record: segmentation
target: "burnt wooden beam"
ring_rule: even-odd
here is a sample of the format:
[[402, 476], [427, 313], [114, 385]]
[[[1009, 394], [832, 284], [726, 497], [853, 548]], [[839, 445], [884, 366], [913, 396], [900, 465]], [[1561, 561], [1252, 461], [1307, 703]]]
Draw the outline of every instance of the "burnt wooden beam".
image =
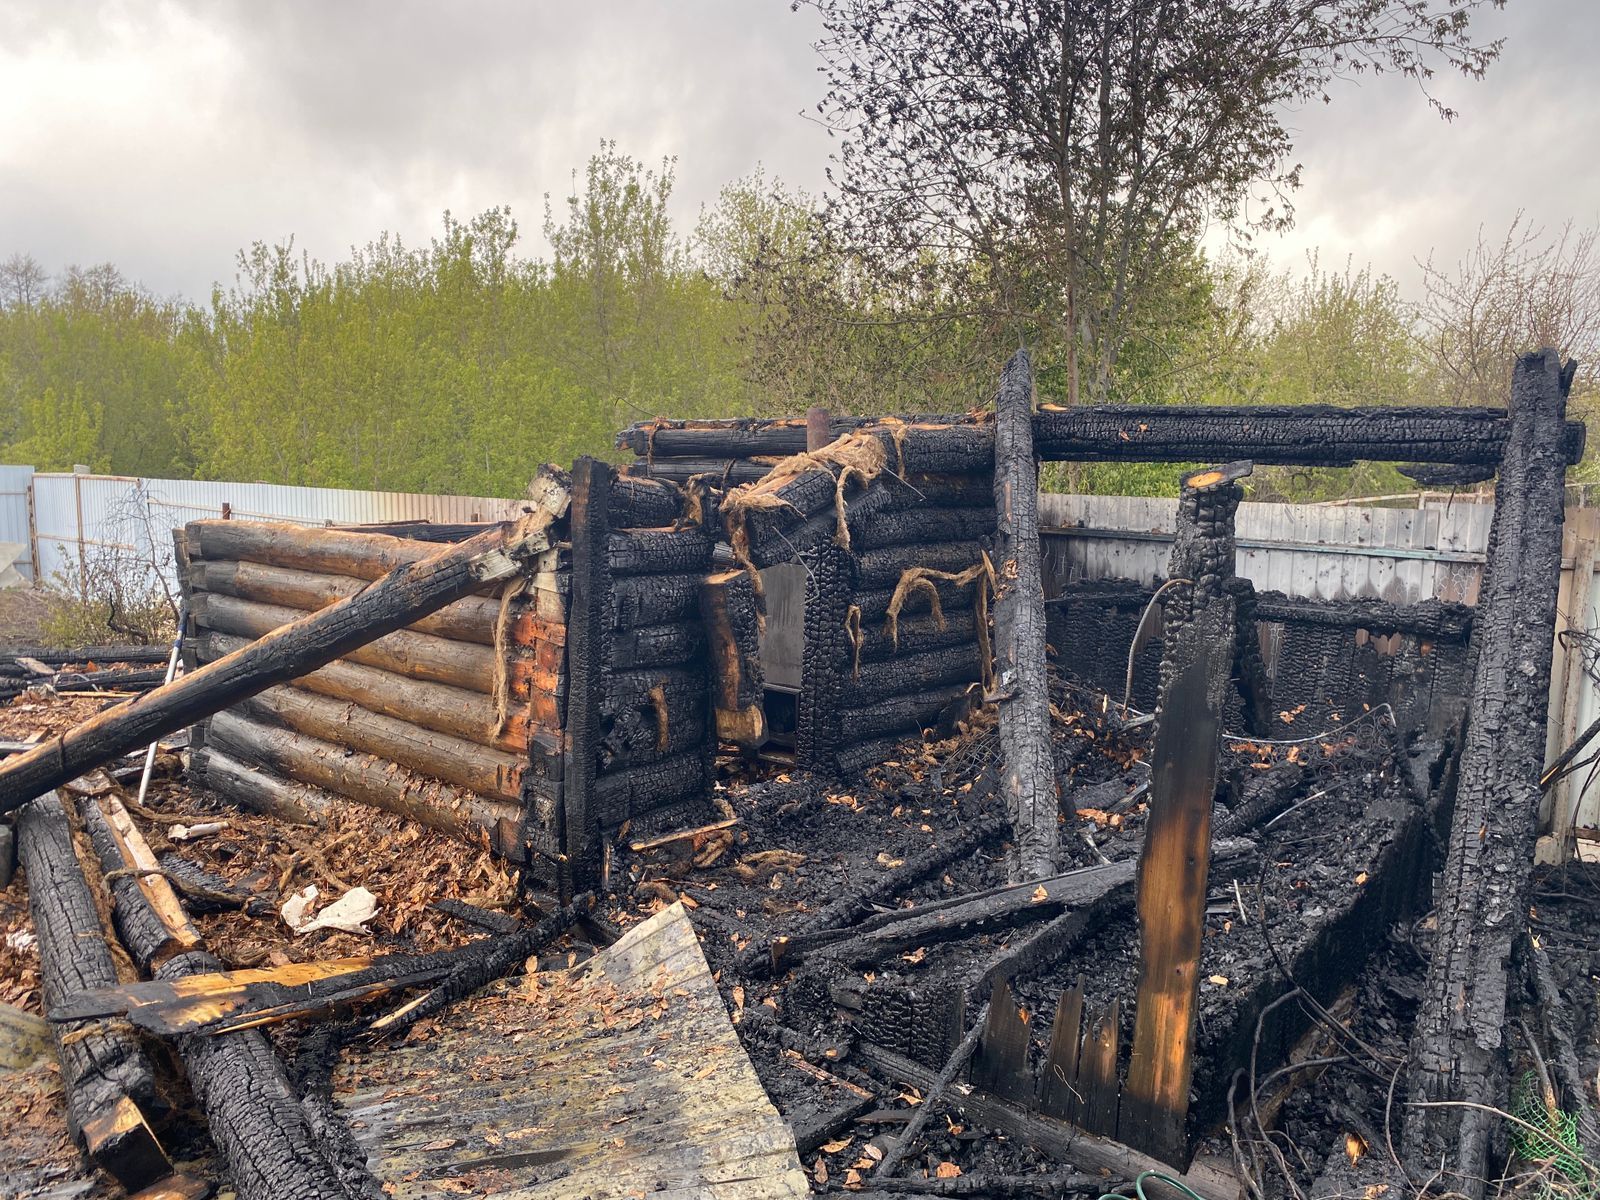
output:
[[1216, 794], [1224, 696], [1233, 654], [1234, 622], [1231, 600], [1224, 596], [1215, 598], [1183, 625], [1162, 663], [1163, 683], [1153, 747], [1149, 821], [1140, 859], [1137, 895], [1140, 967], [1136, 998], [1133, 1048], [1116, 1129], [1120, 1139], [1180, 1167], [1187, 1164], [1190, 1152], [1186, 1128], [1208, 873], [1211, 856], [1211, 813]]
[[1256, 620], [1368, 630], [1382, 634], [1401, 633], [1443, 641], [1462, 641], [1470, 633], [1474, 611], [1472, 606], [1429, 599], [1413, 604], [1403, 605], [1367, 598], [1330, 602], [1266, 591], [1256, 593]]
[[[841, 701], [850, 666], [847, 623], [853, 591], [853, 562], [850, 553], [829, 542], [816, 550], [807, 560], [801, 688], [797, 703], [796, 738], [796, 764], [805, 769], [833, 773], [834, 755], [841, 743]], [[852, 730], [852, 737], [867, 736]]]
[[272, 686], [320, 667], [357, 647], [404, 626], [479, 587], [508, 578], [550, 545], [549, 526], [555, 513], [546, 510], [461, 543], [439, 547], [433, 556], [399, 566], [366, 590], [285, 627], [239, 651], [120, 706], [101, 713], [30, 751], [0, 764], [0, 812], [7, 812], [117, 755], [141, 747]]
[[1507, 969], [1515, 939], [1524, 928], [1529, 900], [1552, 667], [1552, 641], [1560, 573], [1566, 452], [1564, 416], [1574, 363], [1563, 364], [1554, 349], [1519, 357], [1512, 380], [1509, 434], [1500, 466], [1489, 550], [1471, 637], [1476, 659], [1445, 859], [1434, 889], [1437, 935], [1412, 1045], [1408, 1082], [1411, 1101], [1442, 1106], [1411, 1109], [1405, 1125], [1406, 1154], [1417, 1168], [1431, 1174], [1445, 1154], [1448, 1184], [1474, 1198], [1483, 1196], [1492, 1115], [1460, 1104], [1498, 1106], [1503, 1102], [1508, 1071], [1506, 1037]]
[[[1349, 466], [1361, 460], [1477, 467], [1499, 465], [1508, 437], [1510, 419], [1505, 409], [1389, 406], [1172, 406], [1109, 405], [1042, 409], [1034, 416], [1034, 443], [1044, 461], [1217, 462], [1248, 458], [1261, 465]], [[671, 470], [674, 457], [694, 458], [699, 466], [717, 463], [738, 465], [750, 456], [787, 457], [805, 450], [803, 423], [790, 421], [756, 425], [706, 421], [702, 422], [656, 422], [624, 431], [617, 442], [642, 456], [653, 452], [655, 473]], [[910, 470], [965, 470], [978, 466], [989, 454], [978, 444], [991, 430], [959, 416], [920, 416], [898, 423]], [[1557, 442], [1568, 465], [1581, 459], [1586, 434], [1581, 421], [1564, 422]], [[855, 418], [848, 424], [835, 417], [836, 432], [895, 429], [871, 418]], [[910, 462], [937, 458], [948, 464], [943, 469]]]
[[[343, 1178], [314, 1134], [279, 1057], [261, 1030], [249, 1030], [212, 1036], [185, 1033], [173, 1041], [240, 1200], [350, 1200], [367, 1192], [358, 1180]], [[104, 873], [120, 872], [109, 885], [117, 928], [135, 961], [158, 980], [170, 981], [222, 971], [222, 963], [202, 948], [160, 959], [175, 933], [129, 875], [138, 860], [128, 855], [128, 840], [117, 838], [99, 805], [92, 799], [83, 801], [80, 811]], [[363, 1168], [353, 1172], [370, 1181]]]
[[1044, 600], [1038, 517], [1038, 483], [1032, 436], [1033, 380], [1028, 353], [1020, 349], [1005, 366], [996, 402], [994, 479], [997, 520], [994, 614], [995, 665], [1002, 772], [1000, 790], [1015, 836], [1007, 870], [1013, 882], [1052, 875], [1059, 865], [1059, 799], [1051, 745]]
[[613, 474], [608, 464], [583, 456], [573, 467], [570, 531], [572, 546], [572, 597], [566, 626], [568, 678], [564, 728], [565, 738], [559, 819], [561, 830], [558, 891], [564, 902], [574, 893], [599, 885], [601, 874], [600, 823], [596, 790], [602, 739], [603, 672], [610, 655], [611, 526], [609, 505]]
[[1236, 601], [1234, 518], [1243, 493], [1237, 481], [1252, 470], [1248, 461], [1188, 473], [1183, 480], [1178, 509], [1178, 526], [1167, 574], [1174, 581], [1164, 612], [1166, 624], [1151, 766], [1150, 815], [1140, 858], [1137, 903], [1140, 959], [1131, 1060], [1116, 1122], [1104, 1130], [1168, 1162], [1184, 1166], [1190, 1154], [1187, 1123], [1207, 879], [1212, 853], [1211, 813], [1217, 792], [1224, 700], [1240, 651], [1241, 636]]
[[108, 937], [73, 846], [71, 829], [62, 800], [52, 792], [27, 805], [17, 817], [18, 849], [28, 877], [28, 901], [39, 946], [41, 986], [45, 1013], [52, 1020], [70, 1131], [92, 1161], [133, 1193], [171, 1171], [169, 1161], [146, 1117], [160, 1105], [152, 1066], [137, 1035], [130, 1029], [87, 1016], [74, 1018], [69, 1006], [85, 990], [114, 987], [119, 983]]
[[[1185, 1172], [1174, 1172], [1169, 1165], [1107, 1137], [1100, 1137], [1072, 1125], [972, 1088], [952, 1099], [951, 1105], [985, 1128], [992, 1129], [1059, 1160], [1083, 1168], [1107, 1171], [1111, 1177], [1128, 1180], [1149, 1169], [1172, 1175], [1207, 1200], [1240, 1200], [1246, 1194], [1241, 1182], [1221, 1158], [1197, 1158]], [[888, 1077], [926, 1091], [936, 1082], [937, 1072], [896, 1053], [863, 1042], [855, 1052], [860, 1059]]]

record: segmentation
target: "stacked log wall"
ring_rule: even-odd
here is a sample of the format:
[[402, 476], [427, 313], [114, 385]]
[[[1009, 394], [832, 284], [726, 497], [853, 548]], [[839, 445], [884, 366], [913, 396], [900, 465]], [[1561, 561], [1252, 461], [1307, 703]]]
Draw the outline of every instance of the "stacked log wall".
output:
[[887, 503], [852, 522], [850, 548], [842, 554], [843, 617], [835, 617], [835, 606], [824, 606], [824, 620], [840, 620], [839, 636], [830, 640], [832, 655], [807, 655], [806, 670], [827, 673], [805, 687], [828, 695], [832, 714], [832, 745], [820, 745], [809, 765], [847, 773], [870, 747], [875, 758], [888, 757], [893, 743], [939, 725], [984, 678], [987, 612], [982, 593], [989, 583], [981, 574], [964, 583], [938, 578], [906, 589], [892, 618], [890, 610], [903, 579], [922, 568], [956, 577], [982, 564], [996, 527], [991, 472], [961, 474], [911, 473], [890, 480]]
[[[242, 805], [315, 820], [340, 801], [386, 809], [493, 849], [514, 862], [553, 861], [562, 851], [554, 803], [539, 803], [548, 772], [534, 747], [561, 744], [566, 690], [565, 613], [570, 586], [570, 551], [561, 545], [543, 554], [532, 577], [485, 589], [288, 684], [275, 687], [204, 722], [193, 731], [191, 769], [197, 780]], [[202, 521], [185, 526], [178, 539], [190, 612], [189, 667], [213, 661], [303, 615], [355, 594], [399, 562], [414, 561], [481, 529], [476, 526], [389, 527], [409, 536], [363, 529], [327, 530], [232, 521]]]

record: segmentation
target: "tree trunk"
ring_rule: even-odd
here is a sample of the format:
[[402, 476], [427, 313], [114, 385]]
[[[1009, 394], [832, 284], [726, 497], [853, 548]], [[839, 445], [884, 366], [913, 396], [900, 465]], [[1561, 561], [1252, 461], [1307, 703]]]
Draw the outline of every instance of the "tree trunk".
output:
[[1032, 438], [1033, 383], [1028, 355], [1020, 349], [1006, 365], [996, 402], [995, 459], [995, 497], [998, 520], [995, 563], [999, 581], [993, 607], [1002, 776], [1001, 789], [1015, 838], [1008, 872], [1013, 882], [1052, 875], [1059, 865], [1059, 801], [1050, 736], [1049, 691], [1046, 658], [1046, 630], [1037, 511], [1038, 485]]
[[551, 514], [545, 511], [510, 526], [498, 527], [463, 543], [438, 548], [435, 556], [401, 566], [362, 593], [307, 616], [246, 648], [124, 705], [96, 715], [70, 731], [0, 765], [0, 812], [7, 812], [115, 756], [143, 746], [278, 683], [295, 678], [447, 604], [476, 588], [509, 577], [534, 555], [548, 547]]

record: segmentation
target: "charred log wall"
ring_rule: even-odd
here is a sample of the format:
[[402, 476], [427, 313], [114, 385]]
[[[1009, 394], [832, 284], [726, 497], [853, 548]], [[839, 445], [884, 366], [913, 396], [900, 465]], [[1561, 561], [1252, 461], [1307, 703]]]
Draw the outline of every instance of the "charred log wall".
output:
[[960, 476], [917, 474], [888, 478], [883, 499], [866, 514], [850, 516], [851, 548], [829, 545], [817, 551], [808, 579], [804, 663], [797, 748], [801, 765], [834, 773], [854, 764], [852, 751], [865, 743], [909, 735], [935, 726], [966, 689], [984, 679], [987, 649], [983, 556], [996, 525], [991, 474], [978, 472]]
[[[1256, 620], [1261, 630], [1270, 687], [1272, 731], [1283, 736], [1312, 732], [1387, 702], [1401, 728], [1440, 732], [1458, 717], [1469, 676], [1467, 641], [1472, 619], [1471, 607], [1435, 601], [1400, 606], [1377, 600], [1317, 601], [1267, 592], [1257, 594]], [[1134, 582], [1109, 580], [1069, 585], [1049, 606], [1050, 645], [1071, 648], [1070, 671], [1088, 683], [1120, 698], [1125, 685], [1128, 655], [1141, 617], [1155, 590]], [[1131, 705], [1146, 713], [1154, 707], [1163, 642], [1159, 620], [1154, 635], [1135, 656]], [[1229, 730], [1242, 728], [1231, 720]]]

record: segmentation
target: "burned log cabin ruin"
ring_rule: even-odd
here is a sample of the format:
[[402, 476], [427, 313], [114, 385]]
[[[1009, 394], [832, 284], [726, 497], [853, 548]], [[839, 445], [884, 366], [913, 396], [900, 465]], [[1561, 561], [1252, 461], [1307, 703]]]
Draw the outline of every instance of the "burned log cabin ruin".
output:
[[[1582, 454], [1583, 426], [1564, 417], [1571, 370], [1548, 351], [1520, 359], [1507, 409], [1036, 407], [1025, 354], [1007, 364], [994, 410], [954, 416], [643, 422], [618, 435], [632, 462], [542, 470], [514, 527], [427, 525], [306, 528], [231, 520], [195, 522], [175, 532], [190, 622], [181, 680], [131, 705], [139, 727], [118, 729], [118, 710], [0, 767], [0, 808], [15, 809], [109, 756], [192, 721], [188, 777], [229, 804], [312, 826], [353, 805], [385, 810], [493, 852], [519, 872], [524, 919], [445, 963], [414, 961], [278, 1009], [314, 1032], [329, 1012], [409, 987], [433, 988], [373, 1023], [390, 1031], [436, 1016], [440, 1046], [407, 1054], [356, 1040], [296, 1110], [242, 1131], [227, 1072], [260, 1069], [297, 1103], [270, 1043], [182, 1033], [177, 1044], [240, 1194], [356, 1195], [470, 1181], [473, 1194], [619, 1194], [645, 1178], [692, 1193], [733, 1168], [708, 1151], [689, 1165], [665, 1128], [630, 1142], [634, 1107], [606, 1119], [637, 1178], [569, 1129], [538, 1154], [508, 1154], [495, 1130], [549, 1116], [539, 1060], [519, 1059], [517, 1084], [474, 1085], [509, 992], [481, 986], [573, 933], [603, 951], [568, 1000], [652, 994], [605, 955], [702, 953], [717, 984], [681, 978], [707, 1040], [727, 1013], [761, 1087], [735, 1072], [725, 1085], [750, 1123], [739, 1161], [774, 1196], [811, 1186], [938, 1194], [1094, 1194], [1155, 1169], [1208, 1198], [1424, 1184], [1480, 1195], [1503, 1132], [1486, 1112], [1509, 1094], [1507, 1004], [1530, 883], [1561, 553], [1563, 472]], [[1362, 459], [1416, 464], [1437, 481], [1497, 480], [1493, 532], [1477, 603], [1309, 600], [1255, 588], [1236, 568], [1235, 513], [1256, 466], [1347, 466]], [[1162, 461], [1182, 479], [1165, 578], [1073, 581], [1041, 554], [1036, 507], [1038, 462]], [[160, 1146], [107, 1150], [92, 1118], [124, 1102], [156, 1124], [142, 1049], [109, 1039], [63, 1055], [74, 1123], [89, 1153], [131, 1187], [160, 1173]], [[159, 980], [217, 971], [176, 901], [138, 876], [137, 837], [98, 835], [124, 941]], [[1346, 1015], [1362, 975], [1431, 909], [1435, 915], [1403, 1058], [1365, 1048]], [[62, 898], [34, 908], [57, 946], [95, 920], [62, 864], [66, 817], [116, 824], [93, 800], [73, 815], [47, 796], [23, 809], [24, 866]], [[1349, 1061], [1378, 1082], [1379, 1124], [1347, 1110], [1291, 1165], [1267, 1131], [1322, 1072]], [[51, 983], [50, 1008], [82, 1015], [81, 994], [117, 982], [98, 959]], [[557, 1092], [564, 1114], [607, 1111], [593, 1084]], [[695, 939], [639, 919], [666, 906]], [[793, 1139], [761, 1123], [770, 1100]]]

